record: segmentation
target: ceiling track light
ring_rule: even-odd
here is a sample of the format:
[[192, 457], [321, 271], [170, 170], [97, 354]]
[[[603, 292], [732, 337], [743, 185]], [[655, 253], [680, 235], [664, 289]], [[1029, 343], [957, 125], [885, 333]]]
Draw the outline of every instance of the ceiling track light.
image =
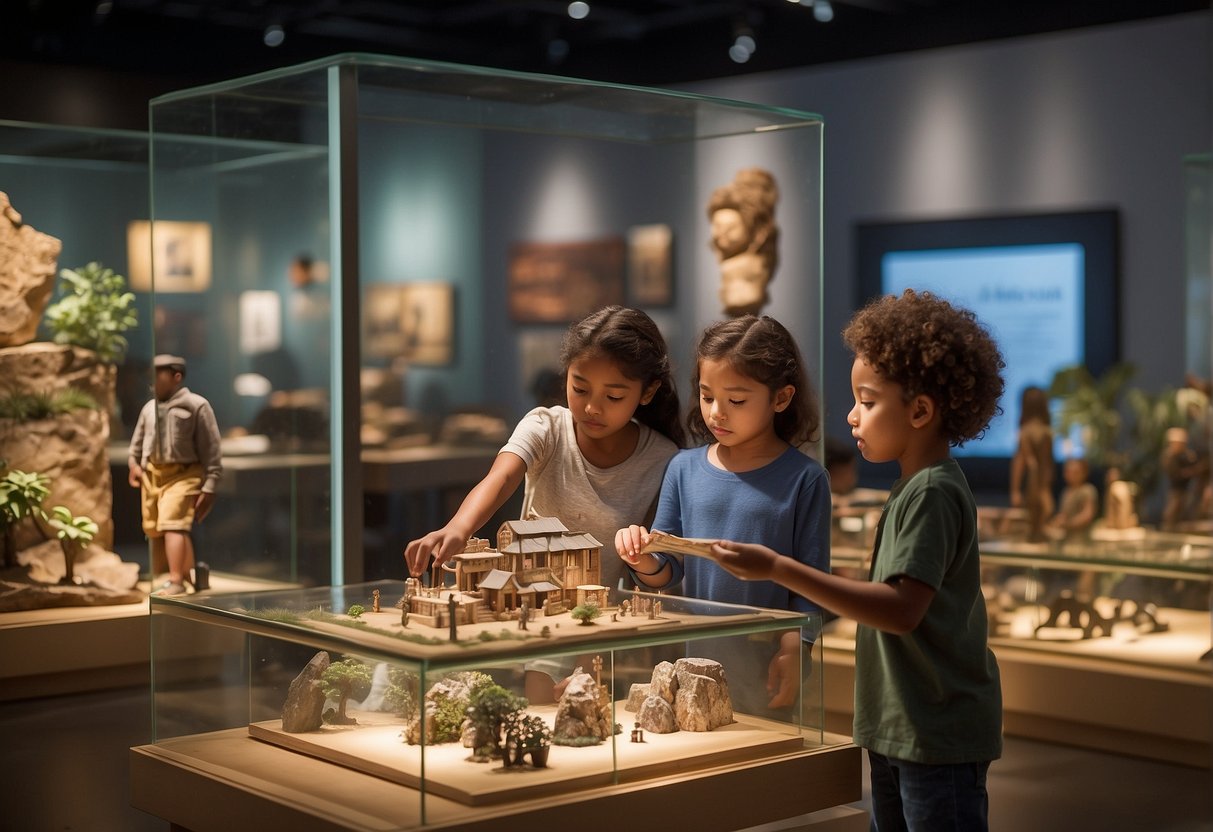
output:
[[266, 27], [263, 36], [263, 41], [266, 46], [272, 48], [279, 46], [285, 41], [285, 33], [282, 26], [278, 24], [272, 24]]

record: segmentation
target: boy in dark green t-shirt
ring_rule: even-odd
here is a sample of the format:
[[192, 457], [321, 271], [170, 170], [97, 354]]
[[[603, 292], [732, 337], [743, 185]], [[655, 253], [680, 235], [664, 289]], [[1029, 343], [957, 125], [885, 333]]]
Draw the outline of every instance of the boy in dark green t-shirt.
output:
[[874, 830], [984, 830], [989, 827], [986, 776], [990, 762], [1001, 755], [1001, 689], [997, 663], [987, 644], [987, 618], [980, 586], [975, 501], [962, 473], [950, 454], [950, 447], [980, 436], [998, 410], [1004, 363], [994, 340], [972, 313], [926, 293], [907, 292], [875, 300], [855, 315], [842, 337], [855, 356], [851, 375], [855, 404], [847, 418], [861, 455], [871, 462], [897, 461], [901, 471], [880, 518], [868, 581], [856, 580], [821, 572], [756, 544], [721, 542], [715, 547], [721, 566], [741, 578], [777, 581], [825, 608], [857, 620], [854, 742], [867, 749], [871, 766], [873, 825]]

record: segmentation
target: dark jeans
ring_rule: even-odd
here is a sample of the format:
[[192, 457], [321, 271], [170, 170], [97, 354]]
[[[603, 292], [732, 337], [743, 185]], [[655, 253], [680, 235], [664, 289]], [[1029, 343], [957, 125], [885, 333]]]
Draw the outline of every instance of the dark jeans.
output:
[[894, 759], [868, 751], [871, 773], [872, 809], [871, 832], [985, 832], [988, 828], [988, 795], [986, 785], [989, 762], [942, 765], [923, 764]]

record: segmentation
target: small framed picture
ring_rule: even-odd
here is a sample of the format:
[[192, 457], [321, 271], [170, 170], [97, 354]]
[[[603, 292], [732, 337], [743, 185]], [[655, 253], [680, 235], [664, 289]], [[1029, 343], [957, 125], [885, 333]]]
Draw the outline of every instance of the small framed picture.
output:
[[136, 291], [167, 293], [203, 292], [209, 287], [211, 280], [212, 254], [211, 224], [204, 222], [156, 221], [137, 220], [128, 224], [128, 253], [129, 277], [131, 288]]
[[454, 288], [449, 282], [429, 282], [393, 283], [374, 284], [368, 287], [365, 301], [364, 318], [365, 324], [364, 349], [369, 357], [401, 358], [415, 365], [443, 366], [452, 363], [454, 350]]
[[601, 240], [566, 243], [517, 243], [511, 247], [508, 283], [508, 302], [511, 319], [521, 323], [569, 323], [580, 319], [604, 306], [624, 303], [624, 270], [625, 242], [621, 236]]
[[629, 302], [636, 306], [671, 306], [674, 300], [673, 281], [673, 265], [672, 228], [665, 224], [648, 224], [630, 227], [627, 234], [627, 278]]

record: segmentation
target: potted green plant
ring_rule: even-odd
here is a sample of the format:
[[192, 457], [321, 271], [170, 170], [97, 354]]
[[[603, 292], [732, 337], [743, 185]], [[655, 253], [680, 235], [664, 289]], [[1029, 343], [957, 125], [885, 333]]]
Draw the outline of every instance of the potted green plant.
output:
[[1159, 482], [1161, 475], [1160, 461], [1167, 428], [1184, 424], [1176, 392], [1170, 387], [1153, 394], [1127, 385], [1137, 371], [1133, 364], [1115, 364], [1097, 378], [1081, 365], [1065, 368], [1055, 374], [1048, 392], [1050, 398], [1059, 401], [1058, 427], [1062, 436], [1069, 436], [1076, 429], [1085, 457], [1093, 469], [1119, 469], [1122, 478], [1134, 483], [1143, 495], [1152, 492]]
[[541, 717], [523, 713], [511, 722], [507, 730], [507, 745], [514, 750], [514, 762], [519, 765], [523, 763], [527, 754], [531, 756], [532, 765], [537, 768], [546, 767], [552, 739], [552, 731]]

